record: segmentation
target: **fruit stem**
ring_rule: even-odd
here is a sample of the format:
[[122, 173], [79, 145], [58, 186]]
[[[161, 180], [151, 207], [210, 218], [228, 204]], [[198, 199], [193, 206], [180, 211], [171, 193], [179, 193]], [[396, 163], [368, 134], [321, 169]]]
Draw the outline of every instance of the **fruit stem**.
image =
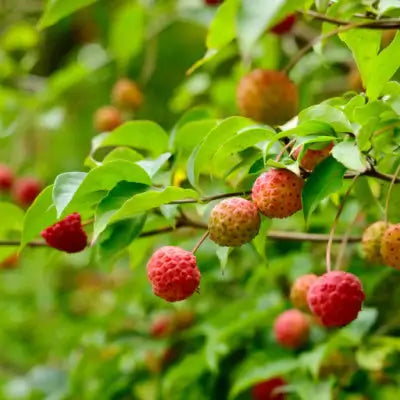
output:
[[389, 187], [386, 199], [385, 212], [385, 221], [387, 225], [389, 221], [389, 208], [390, 200], [392, 192], [396, 179], [400, 172], [400, 164], [399, 164], [396, 170]]
[[207, 238], [209, 234], [209, 233], [208, 229], [202, 236], [198, 242], [196, 244], [192, 251], [193, 254], [197, 253], [196, 252]]
[[276, 156], [275, 161], [278, 162], [279, 162], [285, 152], [292, 147], [293, 144], [295, 143], [296, 139], [293, 139], [287, 143], [281, 150], [279, 154]]
[[335, 230], [342, 212], [344, 208], [345, 203], [357, 179], [360, 175], [361, 174], [358, 174], [354, 176], [354, 177], [348, 188], [340, 205], [332, 225], [330, 233], [326, 250], [326, 266], [327, 272], [331, 272], [331, 254], [332, 246]]

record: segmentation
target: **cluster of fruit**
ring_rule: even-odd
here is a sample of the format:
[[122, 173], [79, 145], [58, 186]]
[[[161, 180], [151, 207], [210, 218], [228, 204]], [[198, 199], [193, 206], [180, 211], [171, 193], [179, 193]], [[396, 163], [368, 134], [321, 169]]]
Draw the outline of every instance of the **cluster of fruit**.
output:
[[26, 176], [20, 177], [16, 177], [12, 169], [6, 165], [0, 163], [0, 194], [6, 195], [10, 195], [10, 196], [14, 202], [22, 207], [26, 208], [30, 206], [43, 188], [42, 182], [36, 178]]
[[385, 264], [394, 268], [400, 268], [400, 224], [390, 224], [384, 221], [378, 221], [369, 226], [364, 232], [362, 239], [362, 243], [365, 257], [368, 262], [375, 264]]
[[112, 90], [112, 94], [111, 96], [113, 105], [104, 106], [98, 109], [94, 115], [93, 122], [95, 129], [100, 132], [108, 132], [114, 130], [124, 122], [123, 113], [124, 110], [134, 111], [139, 108], [143, 101], [143, 95], [136, 83], [131, 80], [126, 78], [122, 78], [116, 82]]
[[[272, 169], [258, 176], [252, 188], [252, 201], [238, 197], [225, 199], [215, 206], [211, 212], [208, 225], [209, 232], [211, 240], [221, 246], [237, 247], [249, 242], [258, 234], [260, 226], [260, 213], [269, 218], [286, 218], [298, 211], [302, 208], [301, 194], [304, 183], [303, 179], [290, 170], [284, 169]], [[168, 301], [177, 301], [185, 299], [194, 293], [199, 286], [201, 275], [196, 263], [196, 258], [192, 253], [178, 247], [170, 246], [165, 246], [154, 252], [147, 265], [148, 277], [152, 285], [153, 291], [156, 295]], [[318, 150], [307, 149], [304, 155], [299, 164], [308, 169], [312, 169], [321, 161], [328, 156], [333, 144], [329, 144], [325, 149]], [[300, 148], [295, 151], [293, 156], [297, 158], [301, 150]]]

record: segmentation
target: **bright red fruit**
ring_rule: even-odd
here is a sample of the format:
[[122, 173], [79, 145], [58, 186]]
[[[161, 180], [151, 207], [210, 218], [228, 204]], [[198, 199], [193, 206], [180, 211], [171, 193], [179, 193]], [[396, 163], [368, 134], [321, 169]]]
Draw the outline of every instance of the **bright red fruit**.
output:
[[82, 251], [87, 246], [87, 237], [86, 233], [83, 229], [81, 222], [81, 217], [79, 213], [74, 213], [69, 215], [62, 220], [42, 231], [41, 235], [49, 246], [68, 253], [74, 253]]
[[338, 327], [346, 325], [356, 319], [358, 314], [362, 307], [365, 296], [361, 282], [355, 275], [342, 271], [331, 271], [321, 276], [310, 288], [308, 292], [307, 298], [309, 306], [312, 312], [319, 317], [323, 325], [327, 327]]
[[252, 190], [252, 199], [257, 206], [261, 213], [270, 218], [285, 218], [293, 214], [302, 208], [301, 196], [304, 180], [291, 171], [286, 169], [271, 169], [271, 170], [259, 176], [254, 183]]
[[214, 6], [222, 3], [224, 1], [222, 0], [204, 0], [205, 4], [208, 5]]
[[23, 177], [17, 179], [14, 183], [12, 187], [12, 196], [15, 202], [24, 207], [30, 206], [42, 190], [42, 183], [38, 179], [31, 177]]
[[310, 328], [309, 320], [307, 318], [300, 310], [292, 309], [284, 312], [277, 317], [274, 324], [274, 331], [277, 342], [282, 346], [291, 349], [296, 349], [301, 347], [308, 341]]
[[6, 165], [4, 164], [0, 164], [0, 192], [2, 191], [6, 191], [10, 189], [13, 183], [14, 179], [14, 174], [12, 170]]
[[259, 383], [254, 386], [251, 391], [252, 397], [253, 400], [285, 400], [286, 398], [285, 393], [280, 393], [280, 389], [286, 385], [285, 380], [279, 377], [276, 377]]
[[170, 302], [184, 300], [193, 294], [199, 286], [201, 275], [196, 262], [196, 257], [190, 252], [175, 246], [164, 246], [156, 251], [149, 260], [147, 267], [148, 278], [152, 285], [153, 291], [156, 295]]
[[296, 17], [295, 14], [290, 14], [284, 19], [280, 22], [271, 28], [271, 32], [280, 35], [290, 32], [294, 25], [296, 21]]

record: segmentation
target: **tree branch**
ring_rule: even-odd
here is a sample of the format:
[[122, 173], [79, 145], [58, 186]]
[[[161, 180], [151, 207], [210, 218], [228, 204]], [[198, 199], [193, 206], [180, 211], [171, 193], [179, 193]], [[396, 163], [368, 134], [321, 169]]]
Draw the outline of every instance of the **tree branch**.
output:
[[[400, 19], [385, 18], [385, 19], [375, 20], [367, 22], [361, 27], [367, 29], [378, 29], [382, 30], [389, 29], [395, 29], [400, 27]], [[303, 15], [311, 17], [318, 20], [330, 23], [341, 26], [347, 26], [352, 24], [352, 22], [342, 20], [325, 15], [312, 10], [298, 10], [297, 12]], [[363, 18], [367, 19], [367, 16], [360, 15], [356, 15], [357, 18]]]
[[[368, 22], [362, 21], [364, 22], [348, 23], [342, 26], [339, 26], [338, 28], [324, 34], [317, 36], [295, 54], [283, 70], [283, 72], [288, 73], [307, 52], [314, 46], [321, 41], [322, 41], [338, 34], [355, 28], [362, 28], [367, 26], [373, 24], [377, 25], [377, 21], [370, 22], [369, 20]], [[400, 21], [399, 24], [400, 27]]]

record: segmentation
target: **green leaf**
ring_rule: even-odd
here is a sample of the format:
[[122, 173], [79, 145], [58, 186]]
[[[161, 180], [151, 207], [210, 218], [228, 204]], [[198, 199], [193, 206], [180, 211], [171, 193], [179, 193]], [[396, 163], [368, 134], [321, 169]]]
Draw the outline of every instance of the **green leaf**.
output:
[[252, 243], [256, 250], [259, 255], [261, 256], [263, 260], [267, 260], [266, 253], [266, 241], [267, 233], [272, 224], [272, 219], [266, 218], [262, 218], [261, 221], [260, 229], [258, 234], [252, 241]]
[[213, 20], [210, 26], [206, 41], [207, 49], [219, 49], [230, 43], [234, 39], [236, 35], [236, 15], [238, 10], [239, 4], [239, 0], [225, 0], [223, 4], [219, 7]]
[[75, 193], [87, 176], [87, 173], [79, 172], [69, 172], [58, 175], [55, 180], [53, 190], [53, 201], [56, 206], [58, 215], [59, 217], [63, 211], [67, 206], [69, 204]]
[[308, 120], [319, 121], [330, 125], [335, 131], [340, 132], [352, 132], [352, 126], [343, 111], [339, 110], [339, 109], [329, 105], [325, 104], [321, 104], [312, 106], [300, 112], [299, 117], [299, 124], [300, 124]]
[[21, 231], [23, 226], [24, 213], [22, 209], [15, 205], [11, 203], [5, 202], [0, 202], [0, 213], [1, 217], [0, 232], [2, 233], [6, 233], [10, 231]]
[[256, 127], [248, 127], [250, 128], [245, 128], [240, 131], [221, 145], [212, 158], [213, 171], [218, 171], [224, 173], [228, 168], [231, 169], [233, 164], [229, 162], [237, 153], [273, 137], [276, 133], [272, 128]]
[[312, 399], [325, 400], [334, 400], [334, 395], [333, 391], [334, 385], [333, 386], [334, 381], [332, 380], [325, 381], [315, 382], [309, 380], [300, 382], [298, 382], [293, 385], [294, 389], [299, 396], [301, 400], [308, 400]]
[[346, 168], [332, 157], [329, 157], [317, 165], [313, 172], [307, 180], [303, 189], [302, 196], [303, 210], [305, 221], [307, 222], [311, 214], [322, 200], [331, 194], [337, 191], [341, 188], [343, 178]]
[[100, 135], [93, 140], [93, 146], [92, 153], [101, 147], [116, 146], [125, 146], [149, 152], [152, 156], [157, 156], [167, 151], [168, 149], [168, 135], [160, 126], [153, 122], [149, 121], [130, 121], [122, 125], [113, 131], [112, 132]]
[[115, 260], [120, 254], [123, 251], [130, 245], [133, 240], [139, 236], [143, 227], [146, 217], [147, 216], [143, 215], [138, 217], [117, 222], [107, 227], [107, 229], [103, 231], [97, 241], [98, 249], [97, 249], [99, 260], [104, 263]]
[[279, 22], [287, 15], [302, 7], [306, 0], [275, 0], [266, 7], [265, 0], [253, 0], [251, 1], [242, 1], [241, 7], [238, 17], [238, 37], [239, 47], [243, 55], [248, 54], [258, 39], [265, 34], [266, 29], [272, 27], [275, 23]]
[[346, 141], [335, 145], [331, 152], [333, 157], [347, 168], [354, 171], [361, 172], [365, 171], [367, 167], [367, 163], [364, 157], [360, 151], [357, 145], [354, 141]]
[[56, 209], [53, 203], [52, 197], [53, 187], [52, 185], [45, 188], [37, 197], [33, 203], [28, 209], [24, 217], [23, 226], [20, 249], [21, 252], [26, 245], [26, 244], [37, 237], [41, 231], [57, 221]]
[[104, 163], [117, 160], [123, 160], [133, 162], [135, 162], [143, 159], [143, 155], [142, 155], [136, 151], [127, 147], [119, 147], [114, 149], [104, 157], [103, 162]]
[[358, 29], [355, 29], [339, 34], [339, 37], [343, 40], [353, 53], [357, 66], [361, 76], [364, 87], [368, 88], [369, 84], [369, 80], [371, 77], [371, 66], [379, 51], [381, 43], [381, 34], [378, 30]]
[[152, 179], [154, 175], [155, 175], [170, 158], [172, 154], [170, 153], [166, 153], [162, 154], [157, 158], [153, 160], [142, 160], [135, 163], [140, 166]]
[[[138, 4], [130, 4], [128, 3], [117, 10], [116, 14], [110, 26], [110, 50], [120, 64], [124, 67], [128, 64], [129, 60], [141, 50], [144, 40], [145, 16], [143, 8]], [[132, 34], [132, 27], [134, 27], [134, 34]], [[129, 38], [129, 40], [125, 40], [122, 38]]]
[[93, 241], [96, 241], [101, 232], [106, 228], [110, 220], [123, 204], [134, 195], [145, 191], [148, 187], [147, 185], [136, 183], [122, 181], [115, 186], [101, 201], [96, 209], [94, 226], [93, 227]]
[[367, 88], [366, 92], [368, 97], [373, 100], [379, 97], [384, 87], [385, 83], [389, 81], [399, 68], [400, 64], [399, 56], [400, 50], [400, 32], [397, 32], [396, 36], [388, 46], [382, 50], [380, 54], [372, 61], [369, 70], [369, 74], [366, 87]]
[[297, 125], [296, 127], [288, 130], [284, 130], [285, 134], [290, 135], [302, 136], [319, 134], [320, 135], [328, 135], [332, 136], [336, 133], [329, 123], [326, 123], [322, 121], [310, 120], [305, 120]]
[[70, 210], [72, 213], [74, 207], [81, 210], [83, 206], [87, 207], [92, 205], [98, 201], [105, 195], [104, 191], [109, 191], [119, 182], [123, 181], [134, 182], [150, 185], [151, 180], [147, 173], [139, 166], [131, 162], [120, 160], [115, 160], [93, 169], [88, 173], [67, 173], [59, 175], [55, 180], [53, 192], [53, 199], [57, 209], [58, 217]]
[[38, 25], [40, 29], [42, 29], [52, 25], [59, 21], [61, 19], [71, 14], [79, 9], [87, 6], [91, 4], [96, 2], [98, 0], [48, 0], [43, 14], [40, 20]]
[[291, 372], [298, 367], [298, 361], [294, 359], [280, 359], [282, 360], [272, 361], [261, 367], [257, 367], [241, 375], [234, 383], [232, 387], [229, 395], [229, 399], [233, 399], [237, 396], [244, 391], [248, 389], [258, 382], [264, 381], [268, 379], [276, 376], [280, 376]]
[[254, 125], [254, 122], [246, 118], [240, 117], [231, 117], [226, 119], [209, 132], [207, 136], [203, 140], [194, 150], [189, 159], [187, 167], [188, 178], [190, 182], [194, 187], [198, 187], [198, 183], [199, 177], [202, 172], [209, 171], [210, 167], [210, 160], [218, 149], [225, 141], [234, 136], [242, 129]]
[[171, 186], [159, 191], [154, 190], [138, 194], [134, 196], [129, 200], [125, 202], [121, 208], [112, 216], [110, 222], [118, 221], [119, 220], [129, 218], [138, 214], [171, 202], [188, 198], [193, 199], [198, 199], [198, 193], [191, 189], [186, 189]]

